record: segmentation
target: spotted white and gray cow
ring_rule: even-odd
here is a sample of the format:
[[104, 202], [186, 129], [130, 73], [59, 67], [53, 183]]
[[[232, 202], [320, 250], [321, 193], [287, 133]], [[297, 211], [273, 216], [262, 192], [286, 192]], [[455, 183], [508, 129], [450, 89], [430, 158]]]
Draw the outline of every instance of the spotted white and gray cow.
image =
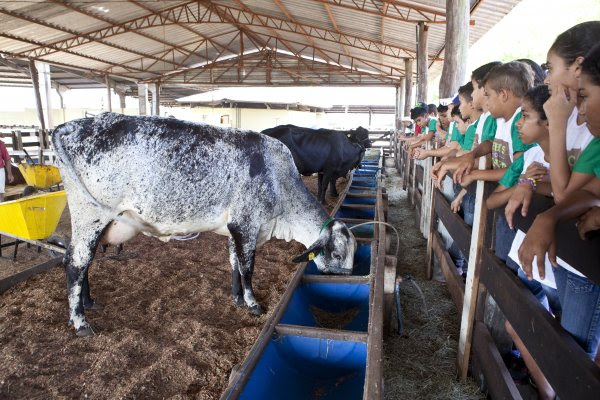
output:
[[53, 133], [52, 142], [57, 155], [71, 213], [72, 235], [64, 260], [67, 279], [70, 320], [79, 336], [91, 335], [93, 331], [85, 317], [84, 310], [99, 307], [90, 296], [88, 270], [99, 242], [114, 244], [123, 243], [140, 232], [166, 240], [173, 236], [205, 231], [212, 231], [229, 237], [230, 260], [232, 268], [232, 296], [237, 305], [246, 305], [254, 315], [264, 312], [255, 299], [251, 283], [256, 248], [273, 237], [301, 242], [307, 247], [307, 251], [295, 258], [294, 262], [304, 261], [314, 256], [317, 267], [324, 273], [351, 274], [356, 241], [348, 228], [340, 221], [330, 221], [323, 208], [304, 186], [288, 148], [279, 141], [258, 133], [185, 122], [169, 118], [125, 116], [106, 112], [93, 118], [75, 120], [59, 126]]

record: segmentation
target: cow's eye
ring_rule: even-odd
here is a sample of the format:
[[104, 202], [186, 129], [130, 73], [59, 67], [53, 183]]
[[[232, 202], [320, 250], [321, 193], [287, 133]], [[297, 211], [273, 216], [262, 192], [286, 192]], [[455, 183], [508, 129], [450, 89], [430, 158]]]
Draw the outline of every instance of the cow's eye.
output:
[[333, 258], [339, 261], [339, 259], [340, 261], [342, 257], [341, 256], [339, 253], [333, 252], [332, 255]]

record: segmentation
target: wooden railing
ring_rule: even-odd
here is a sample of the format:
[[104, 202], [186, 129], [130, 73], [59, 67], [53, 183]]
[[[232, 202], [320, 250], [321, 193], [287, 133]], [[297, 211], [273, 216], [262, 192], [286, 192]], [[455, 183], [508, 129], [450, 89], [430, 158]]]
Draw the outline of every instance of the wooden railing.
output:
[[[460, 379], [465, 380], [470, 366], [474, 377], [481, 380], [492, 398], [504, 398], [521, 399], [520, 394], [506, 367], [494, 338], [494, 329], [485, 322], [485, 316], [499, 310], [510, 323], [529, 351], [560, 398], [596, 398], [600, 392], [600, 369], [574, 340], [547, 311], [506, 265], [493, 254], [495, 211], [485, 208], [485, 200], [494, 187], [477, 181], [475, 194], [476, 198], [473, 228], [469, 227], [458, 214], [453, 213], [447, 200], [439, 190], [433, 188], [432, 181], [426, 172], [434, 160], [425, 162], [422, 171], [400, 146], [396, 146], [397, 160], [396, 168], [403, 178], [403, 184], [419, 215], [420, 224], [427, 227], [424, 237], [428, 237], [427, 256], [427, 277], [432, 278], [434, 261], [439, 265], [444, 276], [451, 296], [461, 314], [461, 326], [457, 365]], [[559, 224], [556, 235], [558, 256], [571, 264], [596, 283], [600, 283], [600, 238], [583, 242], [579, 237], [574, 223]], [[468, 271], [465, 284], [459, 274], [438, 231], [439, 222], [443, 225], [468, 261]], [[516, 226], [523, 231], [527, 231], [535, 215], [552, 205], [552, 200], [536, 196], [526, 219], [517, 215]], [[481, 159], [480, 168], [485, 168], [485, 160]], [[431, 211], [428, 218], [427, 209]]]

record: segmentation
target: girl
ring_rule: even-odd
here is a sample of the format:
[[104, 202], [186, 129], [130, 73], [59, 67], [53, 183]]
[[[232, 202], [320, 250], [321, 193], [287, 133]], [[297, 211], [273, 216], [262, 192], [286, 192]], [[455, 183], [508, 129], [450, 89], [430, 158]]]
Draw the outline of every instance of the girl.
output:
[[545, 83], [549, 86], [552, 96], [544, 106], [548, 118], [550, 130], [550, 158], [552, 162], [552, 168], [550, 174], [555, 201], [559, 203], [570, 193], [581, 188], [592, 179], [593, 174], [587, 174], [575, 171], [571, 171], [579, 155], [591, 141], [592, 137], [582, 117], [578, 115], [577, 102], [581, 67], [586, 53], [596, 44], [600, 42], [600, 21], [591, 21], [576, 25], [558, 36], [548, 52], [546, 66], [548, 73]]
[[[595, 137], [581, 154], [574, 167], [574, 171], [592, 175], [584, 190], [573, 191], [554, 207], [538, 215], [529, 230], [517, 254], [529, 279], [534, 276], [532, 269], [533, 258], [544, 259], [554, 240], [556, 223], [584, 215], [584, 218], [589, 218], [586, 213], [595, 213], [600, 202], [600, 45], [596, 45], [587, 55], [578, 67], [580, 73], [579, 88], [578, 92], [581, 99], [579, 111], [591, 132]], [[591, 281], [576, 270], [561, 264], [553, 270], [562, 310], [561, 326], [570, 333], [592, 359], [596, 356], [600, 337], [600, 285]], [[546, 269], [544, 263], [537, 261], [539, 276], [544, 278]], [[550, 258], [556, 266], [556, 258], [553, 254]], [[554, 170], [554, 158], [551, 163]]]

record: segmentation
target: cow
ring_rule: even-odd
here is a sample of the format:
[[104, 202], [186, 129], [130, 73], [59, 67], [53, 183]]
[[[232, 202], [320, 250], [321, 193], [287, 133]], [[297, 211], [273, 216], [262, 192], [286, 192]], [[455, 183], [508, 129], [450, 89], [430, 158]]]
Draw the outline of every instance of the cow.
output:
[[337, 197], [338, 195], [335, 185], [337, 178], [345, 176], [350, 170], [359, 166], [366, 148], [371, 147], [367, 130], [361, 127], [356, 130], [346, 131], [340, 131], [325, 129], [311, 129], [288, 124], [264, 130], [261, 133], [277, 139], [284, 143], [291, 151], [296, 166], [301, 175], [308, 176], [318, 172], [318, 198], [324, 205], [326, 190], [329, 184], [331, 196]]
[[66, 271], [70, 320], [78, 337], [94, 334], [85, 317], [85, 309], [95, 309], [99, 307], [89, 294], [88, 269], [99, 242], [117, 245], [129, 240], [139, 232], [165, 240], [182, 235], [210, 231], [229, 237], [228, 246], [232, 271], [232, 296], [236, 305], [248, 307], [251, 313], [259, 315], [264, 312], [255, 299], [251, 283], [256, 248], [273, 237], [286, 240], [297, 240], [307, 247], [306, 251], [294, 258], [294, 262], [313, 260], [320, 272], [335, 274], [351, 274], [357, 241], [344, 223], [330, 218], [322, 207], [305, 187], [295, 167], [290, 151], [280, 142], [260, 133], [193, 123], [169, 118], [138, 116], [104, 113], [95, 117], [74, 120], [57, 127], [52, 136], [52, 143], [56, 153], [71, 215], [72, 236], [63, 260]]

